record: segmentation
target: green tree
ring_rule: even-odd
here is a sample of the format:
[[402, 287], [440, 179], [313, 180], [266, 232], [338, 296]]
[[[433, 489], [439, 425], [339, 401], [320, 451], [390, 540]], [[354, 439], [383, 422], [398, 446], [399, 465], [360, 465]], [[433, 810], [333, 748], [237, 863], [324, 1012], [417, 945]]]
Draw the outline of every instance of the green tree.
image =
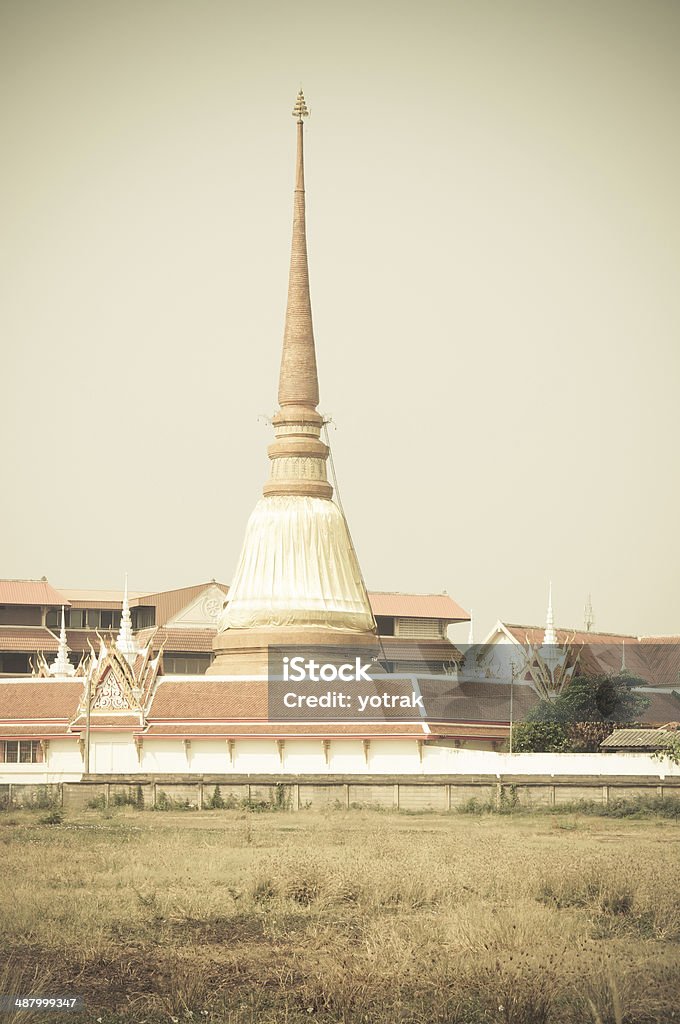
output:
[[523, 722], [512, 725], [512, 748], [514, 753], [535, 752], [563, 752], [569, 750], [565, 728], [562, 724], [553, 722]]
[[566, 688], [552, 700], [543, 699], [531, 709], [527, 716], [528, 721], [540, 723], [554, 723], [568, 726], [577, 723], [595, 722], [628, 723], [639, 720], [643, 711], [649, 706], [650, 700], [646, 695], [635, 692], [632, 687], [644, 685], [644, 681], [631, 676], [616, 676], [599, 675], [574, 677]]

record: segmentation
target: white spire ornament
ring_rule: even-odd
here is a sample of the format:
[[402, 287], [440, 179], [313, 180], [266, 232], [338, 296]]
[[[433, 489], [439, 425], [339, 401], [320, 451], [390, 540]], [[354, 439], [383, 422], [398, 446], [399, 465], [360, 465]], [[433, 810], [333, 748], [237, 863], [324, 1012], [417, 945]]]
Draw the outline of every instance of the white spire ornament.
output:
[[62, 604], [61, 611], [61, 624], [58, 651], [55, 659], [49, 667], [48, 672], [50, 676], [66, 676], [70, 677], [75, 675], [76, 669], [71, 663], [69, 657], [69, 650], [67, 642], [65, 626], [65, 616], [64, 607]]
[[544, 633], [543, 642], [543, 646], [558, 645], [558, 638], [554, 626], [552, 599], [552, 584], [550, 581], [549, 590], [549, 598], [546, 619], [546, 625]]
[[621, 676], [630, 675], [626, 666], [625, 649], [625, 638], [622, 641], [622, 655], [621, 666], [619, 674]]
[[594, 622], [594, 614], [592, 604], [591, 596], [589, 593], [587, 603], [584, 609], [584, 627], [586, 632], [591, 632]]
[[124, 655], [129, 664], [133, 665], [139, 653], [140, 653], [133, 635], [131, 617], [128, 596], [128, 575], [126, 572], [122, 610], [121, 623], [116, 643], [116, 647], [120, 653]]

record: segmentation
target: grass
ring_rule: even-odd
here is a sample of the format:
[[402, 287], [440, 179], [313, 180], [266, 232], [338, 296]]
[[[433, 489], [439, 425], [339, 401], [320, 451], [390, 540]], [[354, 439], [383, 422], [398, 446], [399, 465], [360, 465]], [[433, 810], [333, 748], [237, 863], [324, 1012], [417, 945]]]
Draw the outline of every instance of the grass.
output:
[[210, 1024], [296, 1024], [310, 1020], [327, 1024], [663, 1024], [680, 1018], [680, 893], [676, 882], [680, 857], [680, 824], [671, 817], [599, 818], [579, 808], [547, 814], [404, 814], [366, 810], [288, 813], [230, 809], [143, 815], [127, 804], [107, 811], [85, 810], [48, 826], [32, 809], [0, 816], [4, 884], [0, 896], [3, 959], [0, 992], [84, 996], [87, 1009], [78, 1020], [107, 1024], [206, 1021]]

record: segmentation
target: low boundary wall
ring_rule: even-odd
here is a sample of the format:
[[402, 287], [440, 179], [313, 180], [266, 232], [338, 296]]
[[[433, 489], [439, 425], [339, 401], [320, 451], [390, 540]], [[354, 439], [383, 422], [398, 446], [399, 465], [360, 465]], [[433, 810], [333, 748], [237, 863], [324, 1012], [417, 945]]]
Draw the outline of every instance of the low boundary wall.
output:
[[50, 802], [67, 810], [81, 810], [91, 806], [105, 807], [128, 804], [144, 808], [207, 808], [215, 805], [215, 796], [229, 808], [268, 804], [289, 810], [370, 807], [416, 811], [451, 811], [473, 800], [498, 807], [512, 805], [554, 807], [589, 800], [606, 806], [611, 800], [650, 797], [680, 796], [680, 777], [642, 776], [583, 776], [459, 775], [453, 780], [439, 776], [308, 776], [262, 776], [206, 775], [198, 776], [159, 775], [91, 776], [80, 781], [45, 784], [7, 783], [0, 785], [0, 803], [6, 807], [46, 806]]

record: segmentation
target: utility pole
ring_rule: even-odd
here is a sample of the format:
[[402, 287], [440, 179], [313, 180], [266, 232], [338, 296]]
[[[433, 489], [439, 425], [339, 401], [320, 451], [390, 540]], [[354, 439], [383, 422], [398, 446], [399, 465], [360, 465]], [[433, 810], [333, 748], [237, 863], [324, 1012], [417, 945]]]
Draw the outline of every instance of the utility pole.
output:
[[86, 730], [85, 753], [85, 774], [89, 776], [90, 770], [90, 714], [91, 692], [91, 673], [88, 668], [87, 674], [86, 695]]
[[513, 750], [513, 706], [514, 690], [515, 668], [514, 659], [511, 664], [511, 673], [510, 696], [510, 729], [509, 748], [509, 752], [512, 756]]

